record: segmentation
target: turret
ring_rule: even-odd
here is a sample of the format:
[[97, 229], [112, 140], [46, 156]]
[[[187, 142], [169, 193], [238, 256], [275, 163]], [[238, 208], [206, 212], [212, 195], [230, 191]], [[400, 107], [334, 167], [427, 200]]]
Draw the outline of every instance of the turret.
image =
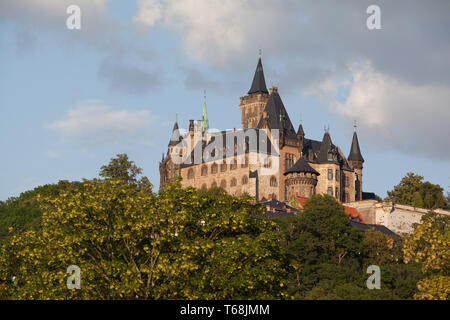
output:
[[285, 186], [286, 184], [288, 198], [286, 200], [290, 199], [294, 196], [304, 197], [309, 198], [315, 194], [316, 194], [316, 187], [318, 180], [317, 178], [320, 174], [314, 169], [308, 163], [303, 156], [294, 164], [293, 167], [284, 172], [285, 180]]
[[242, 129], [252, 128], [256, 128], [257, 125], [261, 117], [262, 112], [266, 104], [269, 97], [269, 93], [266, 86], [265, 78], [262, 64], [261, 55], [261, 51], [260, 49], [259, 56], [257, 65], [251, 86], [250, 90], [248, 91], [248, 95], [240, 98], [241, 119]]
[[354, 130], [352, 142], [349, 155], [347, 159], [349, 163], [353, 169], [355, 173], [355, 201], [362, 200], [362, 172], [364, 160], [361, 153], [358, 139], [356, 129], [356, 121], [354, 125]]
[[299, 149], [299, 152], [302, 153], [304, 144], [304, 139], [305, 135], [302, 124], [302, 120], [300, 119], [299, 127], [298, 128], [297, 133], [297, 137]]

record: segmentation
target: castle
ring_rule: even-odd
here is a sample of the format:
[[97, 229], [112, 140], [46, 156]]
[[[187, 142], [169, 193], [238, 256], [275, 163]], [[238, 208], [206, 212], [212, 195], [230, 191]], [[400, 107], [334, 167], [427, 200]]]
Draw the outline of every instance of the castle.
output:
[[206, 106], [206, 97], [203, 106], [202, 120], [190, 120], [188, 133], [182, 135], [176, 119], [168, 147], [167, 154], [163, 154], [159, 165], [160, 173], [160, 187], [176, 177], [181, 176], [183, 187], [207, 188], [219, 186], [231, 194], [237, 196], [245, 192], [256, 198], [256, 200], [275, 199], [288, 202], [292, 197], [301, 197], [308, 198], [315, 194], [328, 194], [343, 202], [363, 201], [363, 167], [364, 159], [361, 154], [355, 126], [349, 154], [346, 158], [341, 149], [333, 143], [329, 131], [326, 130], [321, 141], [306, 138], [301, 121], [296, 131], [275, 85], [267, 91], [262, 63], [260, 55], [251, 87], [247, 95], [240, 98], [240, 105], [242, 129], [216, 132], [210, 132]]

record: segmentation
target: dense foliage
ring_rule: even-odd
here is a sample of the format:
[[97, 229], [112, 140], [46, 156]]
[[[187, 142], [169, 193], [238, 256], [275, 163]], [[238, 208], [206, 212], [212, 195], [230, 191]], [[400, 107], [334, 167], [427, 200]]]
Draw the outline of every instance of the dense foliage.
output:
[[399, 204], [411, 205], [416, 207], [427, 208], [450, 208], [449, 199], [444, 197], [443, 190], [440, 186], [431, 183], [427, 181], [423, 181], [423, 177], [410, 172], [403, 178], [399, 184], [395, 186], [393, 190], [387, 192], [388, 195], [387, 200], [393, 201]]
[[[119, 155], [101, 168], [100, 179], [78, 182], [61, 181], [57, 184], [42, 186], [0, 203], [0, 299], [119, 299], [128, 298], [163, 299], [449, 299], [450, 236], [449, 231], [450, 218], [428, 214], [422, 224], [415, 225], [415, 232], [404, 239], [397, 237], [393, 238], [376, 231], [360, 232], [352, 226], [340, 203], [330, 196], [318, 194], [307, 201], [303, 211], [296, 217], [273, 220], [253, 217], [264, 207], [254, 204], [251, 196], [232, 197], [220, 188], [205, 189], [181, 188], [179, 180], [154, 193], [147, 177], [138, 177], [143, 171], [124, 155]], [[393, 197], [418, 204], [431, 201], [422, 197], [423, 190], [439, 190], [421, 182], [421, 176], [409, 175], [392, 192]], [[67, 269], [71, 264], [81, 267], [81, 290], [69, 290], [66, 285]], [[378, 265], [381, 269], [381, 290], [369, 290], [366, 286], [368, 265]], [[405, 186], [418, 185], [418, 190]]]

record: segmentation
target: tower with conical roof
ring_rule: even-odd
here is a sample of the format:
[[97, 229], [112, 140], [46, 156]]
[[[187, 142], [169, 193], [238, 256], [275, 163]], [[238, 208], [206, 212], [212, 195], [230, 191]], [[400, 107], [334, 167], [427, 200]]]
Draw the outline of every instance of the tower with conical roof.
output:
[[241, 119], [242, 129], [252, 128], [256, 128], [257, 125], [261, 117], [264, 108], [266, 104], [269, 97], [269, 91], [267, 90], [261, 57], [261, 51], [260, 49], [258, 62], [250, 89], [248, 92], [248, 95], [240, 98]]
[[311, 167], [304, 157], [302, 156], [294, 165], [293, 167], [289, 169], [284, 172], [286, 189], [287, 189], [287, 200], [289, 200], [295, 196], [309, 198], [315, 194], [316, 194], [316, 187], [320, 173]]
[[356, 124], [355, 120], [354, 127], [354, 131], [349, 155], [347, 159], [349, 163], [353, 169], [355, 173], [355, 201], [362, 200], [362, 178], [363, 174], [362, 174], [364, 159], [362, 156], [357, 135]]

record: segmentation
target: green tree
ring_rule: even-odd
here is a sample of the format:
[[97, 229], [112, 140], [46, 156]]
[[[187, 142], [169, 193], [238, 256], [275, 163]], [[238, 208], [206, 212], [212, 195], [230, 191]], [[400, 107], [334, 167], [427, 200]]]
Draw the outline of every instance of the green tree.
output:
[[415, 207], [422, 208], [423, 206], [423, 200], [421, 195], [420, 192], [416, 191], [413, 196], [413, 201], [412, 205]]
[[434, 200], [432, 194], [430, 193], [426, 193], [424, 200], [424, 202], [423, 203], [425, 208], [432, 208], [434, 204]]
[[[234, 198], [224, 193], [217, 193], [214, 197], [191, 188], [182, 189], [180, 183], [168, 184], [158, 195], [142, 192], [133, 186], [117, 180], [102, 180], [85, 181], [82, 187], [56, 196], [41, 197], [39, 201], [43, 209], [42, 231], [33, 230], [14, 235], [0, 250], [0, 282], [5, 282], [15, 276], [15, 283], [7, 285], [8, 298], [45, 299], [102, 299], [125, 297], [155, 299], [273, 299], [285, 297], [287, 261], [281, 250], [279, 238], [275, 223], [269, 220], [251, 218], [253, 213], [261, 208], [253, 205], [250, 197]], [[65, 283], [67, 278], [66, 269], [70, 265], [77, 265], [81, 268], [82, 290], [68, 290]]]
[[135, 161], [130, 161], [127, 154], [117, 154], [116, 158], [112, 158], [109, 163], [109, 164], [102, 166], [100, 171], [99, 176], [106, 179], [122, 181], [124, 183], [141, 187], [145, 191], [150, 191], [154, 187], [150, 182], [147, 177], [143, 177], [138, 180], [138, 176], [142, 174], [142, 168], [136, 166]]
[[426, 273], [426, 277], [418, 282], [417, 286], [419, 291], [414, 297], [418, 299], [441, 299], [446, 300], [450, 299], [450, 221], [450, 217], [430, 212], [422, 218], [422, 223], [415, 226], [414, 233], [406, 237], [404, 243], [403, 250], [406, 262], [418, 262], [422, 263], [422, 271]]
[[[416, 205], [420, 202], [416, 194], [419, 193], [423, 201], [423, 207], [427, 208], [431, 208], [435, 206], [443, 209], [445, 205], [441, 199], [443, 196], [443, 189], [439, 185], [433, 184], [427, 181], [424, 182], [422, 176], [409, 172], [401, 181], [398, 185], [395, 186], [393, 190], [387, 192], [388, 196], [387, 199], [396, 203], [420, 207]], [[429, 193], [432, 197], [428, 196]]]

